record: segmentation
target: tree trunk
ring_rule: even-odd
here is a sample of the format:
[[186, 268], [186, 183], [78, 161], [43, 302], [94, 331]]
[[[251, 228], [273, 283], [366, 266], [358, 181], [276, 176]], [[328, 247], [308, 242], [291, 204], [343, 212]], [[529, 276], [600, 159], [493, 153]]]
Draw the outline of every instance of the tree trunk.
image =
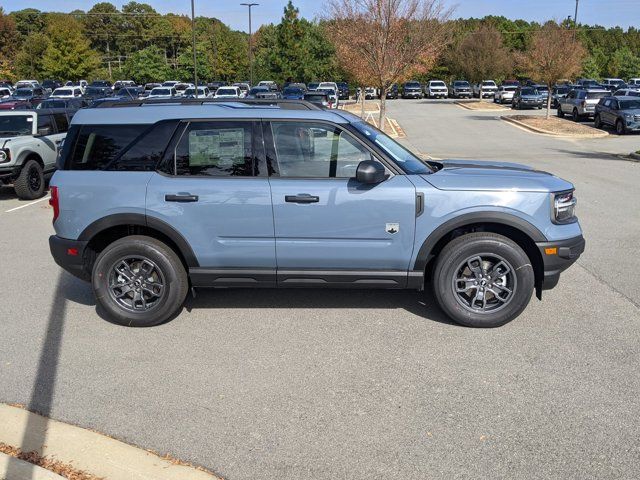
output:
[[550, 115], [552, 91], [550, 88], [548, 94], [547, 102], [546, 119], [548, 120], [550, 117]]
[[379, 129], [384, 132], [385, 131], [386, 115], [386, 96], [387, 92], [385, 88], [380, 88], [380, 101], [379, 124]]

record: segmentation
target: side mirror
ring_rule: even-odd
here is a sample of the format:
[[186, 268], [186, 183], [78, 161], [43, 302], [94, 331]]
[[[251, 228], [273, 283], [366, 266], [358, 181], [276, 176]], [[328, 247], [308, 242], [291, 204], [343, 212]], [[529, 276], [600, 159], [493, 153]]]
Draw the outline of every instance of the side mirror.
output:
[[356, 180], [361, 183], [366, 184], [378, 184], [385, 180], [386, 176], [386, 172], [384, 166], [380, 162], [373, 160], [367, 160], [359, 163], [356, 172]]
[[37, 129], [37, 135], [39, 136], [43, 136], [50, 135], [51, 133], [51, 128], [49, 127], [41, 127]]

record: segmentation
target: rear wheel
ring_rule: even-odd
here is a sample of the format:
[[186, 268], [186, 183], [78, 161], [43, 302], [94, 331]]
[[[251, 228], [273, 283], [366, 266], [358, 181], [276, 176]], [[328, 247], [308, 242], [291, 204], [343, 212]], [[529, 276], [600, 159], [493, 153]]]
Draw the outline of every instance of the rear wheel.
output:
[[491, 328], [501, 326], [516, 318], [528, 306], [534, 287], [534, 272], [530, 260], [526, 254], [516, 243], [505, 237], [494, 233], [471, 233], [457, 238], [446, 245], [438, 257], [433, 272], [432, 283], [436, 300], [445, 313], [456, 322], [466, 326]]
[[112, 243], [100, 253], [95, 263], [92, 274], [92, 285], [97, 302], [105, 311], [109, 320], [124, 326], [143, 327], [158, 325], [168, 320], [180, 310], [188, 291], [188, 279], [184, 266], [174, 251], [165, 244], [153, 238], [144, 236], [128, 236]]
[[37, 161], [32, 159], [33, 160], [27, 160], [14, 183], [14, 189], [18, 197], [22, 199], [30, 200], [39, 198], [43, 196], [45, 191], [45, 181], [42, 167]]
[[572, 119], [574, 122], [578, 122], [580, 120], [580, 116], [576, 108], [574, 108], [572, 112]]
[[560, 118], [564, 118], [564, 113], [563, 113], [561, 105], [558, 105], [557, 110], [557, 116]]

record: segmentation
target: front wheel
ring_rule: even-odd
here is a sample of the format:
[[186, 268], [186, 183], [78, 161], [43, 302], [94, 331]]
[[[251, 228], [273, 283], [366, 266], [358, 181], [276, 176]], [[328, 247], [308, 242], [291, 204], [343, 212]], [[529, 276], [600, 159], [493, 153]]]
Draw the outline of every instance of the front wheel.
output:
[[533, 291], [535, 280], [533, 268], [527, 255], [515, 242], [501, 235], [490, 233], [471, 233], [459, 237], [447, 244], [438, 257], [433, 272], [432, 284], [436, 300], [445, 313], [456, 322], [465, 326], [491, 328], [501, 326], [516, 318], [528, 305]]
[[574, 108], [572, 112], [572, 120], [575, 122], [579, 122], [580, 118], [580, 116], [577, 110], [577, 109]]
[[600, 129], [602, 128], [602, 124], [600, 115], [598, 114], [596, 114], [594, 118], [594, 126], [596, 129]]
[[560, 118], [564, 118], [564, 114], [560, 105], [558, 105], [557, 110], [557, 116]]
[[615, 125], [617, 135], [623, 135], [626, 133], [626, 129], [622, 121], [620, 120], [618, 120]]
[[184, 266], [175, 252], [165, 244], [153, 238], [145, 236], [128, 236], [115, 241], [102, 251], [95, 262], [92, 274], [92, 285], [97, 302], [104, 310], [109, 320], [124, 326], [143, 327], [158, 325], [168, 320], [179, 311], [186, 297], [188, 289], [188, 279]]
[[24, 165], [14, 183], [14, 189], [17, 195], [20, 199], [31, 200], [39, 198], [43, 196], [45, 191], [45, 180], [42, 166], [35, 160], [28, 160]]

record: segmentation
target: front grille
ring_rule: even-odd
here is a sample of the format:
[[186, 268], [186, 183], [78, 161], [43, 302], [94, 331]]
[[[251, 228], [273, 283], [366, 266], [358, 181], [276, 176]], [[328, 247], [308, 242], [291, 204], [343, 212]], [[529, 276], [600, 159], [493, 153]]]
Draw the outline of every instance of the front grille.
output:
[[634, 121], [636, 122], [640, 122], [640, 115], [636, 114], [635, 116], [634, 114]]

